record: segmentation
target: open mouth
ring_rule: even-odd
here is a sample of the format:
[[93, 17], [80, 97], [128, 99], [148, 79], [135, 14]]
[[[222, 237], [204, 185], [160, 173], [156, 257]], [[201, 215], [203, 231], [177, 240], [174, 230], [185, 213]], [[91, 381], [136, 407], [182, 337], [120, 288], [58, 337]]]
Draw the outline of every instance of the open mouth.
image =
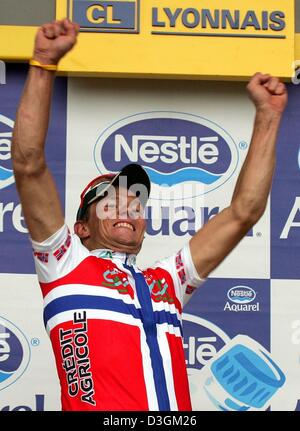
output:
[[113, 226], [119, 228], [121, 227], [129, 229], [132, 231], [135, 231], [135, 227], [131, 224], [126, 222], [118, 222], [113, 225]]

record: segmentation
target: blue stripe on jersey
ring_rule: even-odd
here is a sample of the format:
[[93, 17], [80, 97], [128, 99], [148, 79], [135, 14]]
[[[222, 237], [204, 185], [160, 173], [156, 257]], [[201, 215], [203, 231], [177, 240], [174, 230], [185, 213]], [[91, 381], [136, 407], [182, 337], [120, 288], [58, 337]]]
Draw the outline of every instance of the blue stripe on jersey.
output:
[[[103, 296], [81, 295], [71, 294], [73, 295], [66, 295], [60, 298], [55, 299], [46, 306], [44, 310], [44, 320], [45, 326], [50, 318], [61, 312], [80, 309], [100, 309], [108, 311], [113, 311], [131, 315], [141, 321], [141, 310], [136, 308], [133, 304], [125, 304], [122, 300], [104, 297]], [[182, 326], [176, 314], [163, 310], [154, 312], [154, 319], [157, 324], [161, 324], [166, 323], [175, 327], [179, 327], [182, 335]]]
[[155, 321], [157, 324], [161, 324], [166, 323], [175, 327], [181, 328], [180, 329], [181, 336], [183, 336], [182, 327], [182, 326], [180, 321], [174, 313], [171, 313], [163, 310], [161, 311], [154, 311], [154, 317]]
[[67, 295], [53, 300], [45, 307], [44, 312], [44, 322], [46, 327], [48, 320], [57, 314], [65, 311], [81, 309], [96, 309], [112, 311], [130, 315], [137, 319], [141, 320], [141, 310], [137, 309], [134, 305], [125, 303], [121, 300], [101, 296], [83, 295], [76, 295]]
[[133, 267], [123, 264], [126, 269], [130, 271], [135, 281], [137, 294], [141, 307], [141, 312], [143, 317], [142, 322], [146, 336], [146, 340], [150, 351], [150, 355], [157, 398], [158, 400], [159, 410], [166, 411], [170, 411], [170, 403], [167, 388], [165, 375], [163, 366], [163, 362], [159, 347], [157, 338], [156, 317], [153, 310], [149, 287], [146, 282], [143, 275], [134, 271]]

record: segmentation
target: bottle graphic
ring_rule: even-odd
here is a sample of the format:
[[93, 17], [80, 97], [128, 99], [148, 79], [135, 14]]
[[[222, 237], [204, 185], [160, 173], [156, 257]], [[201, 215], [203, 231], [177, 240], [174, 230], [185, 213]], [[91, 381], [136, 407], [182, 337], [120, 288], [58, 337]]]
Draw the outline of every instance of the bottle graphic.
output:
[[232, 411], [262, 410], [268, 407], [268, 403], [274, 395], [285, 383], [285, 375], [271, 357], [269, 352], [257, 342], [249, 337], [244, 335], [238, 335], [222, 348], [207, 366], [210, 370], [210, 375], [206, 378], [204, 388], [210, 400], [219, 410]]

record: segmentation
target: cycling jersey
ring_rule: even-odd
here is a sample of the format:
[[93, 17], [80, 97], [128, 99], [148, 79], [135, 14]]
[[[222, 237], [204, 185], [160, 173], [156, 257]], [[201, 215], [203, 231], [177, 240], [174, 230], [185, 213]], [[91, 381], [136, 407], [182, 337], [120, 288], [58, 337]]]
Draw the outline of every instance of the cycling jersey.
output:
[[35, 264], [44, 300], [44, 322], [52, 344], [61, 387], [62, 410], [191, 410], [191, 405], [182, 338], [182, 307], [202, 281], [194, 268], [188, 244], [176, 254], [142, 271], [135, 265], [135, 256], [101, 249], [89, 251], [76, 235], [71, 235], [66, 225], [43, 243], [33, 242]]

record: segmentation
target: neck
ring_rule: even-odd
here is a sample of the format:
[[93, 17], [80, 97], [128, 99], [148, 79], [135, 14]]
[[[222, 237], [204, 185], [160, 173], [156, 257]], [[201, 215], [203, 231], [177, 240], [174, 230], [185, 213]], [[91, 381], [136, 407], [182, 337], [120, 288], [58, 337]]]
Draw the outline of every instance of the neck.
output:
[[132, 254], [137, 255], [141, 248], [141, 244], [139, 247], [135, 246], [131, 246], [115, 244], [107, 244], [103, 242], [99, 242], [93, 241], [89, 238], [87, 239], [81, 239], [82, 244], [90, 251], [92, 251], [98, 249], [102, 249], [109, 250], [113, 252], [117, 252], [121, 253]]

